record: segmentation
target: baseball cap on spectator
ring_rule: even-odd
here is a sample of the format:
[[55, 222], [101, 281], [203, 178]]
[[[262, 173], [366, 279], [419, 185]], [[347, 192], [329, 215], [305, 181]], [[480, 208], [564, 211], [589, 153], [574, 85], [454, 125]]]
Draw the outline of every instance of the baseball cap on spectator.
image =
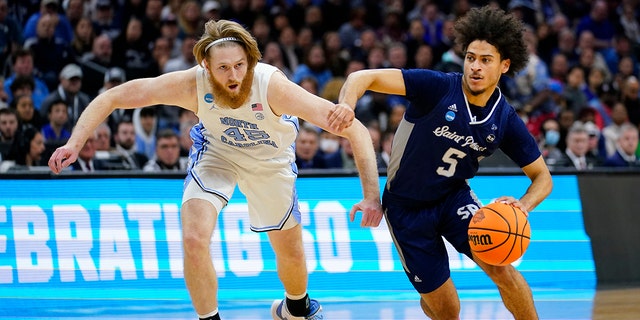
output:
[[126, 77], [125, 73], [123, 69], [117, 67], [113, 67], [108, 70], [105, 74], [104, 78], [104, 82], [111, 82], [118, 81], [122, 83], [126, 82]]
[[60, 73], [60, 77], [67, 80], [74, 78], [82, 78], [83, 74], [81, 69], [78, 65], [74, 64], [68, 64], [62, 69]]
[[204, 14], [209, 12], [213, 10], [220, 10], [220, 6], [221, 7], [219, 2], [214, 0], [207, 0], [202, 7], [202, 13]]

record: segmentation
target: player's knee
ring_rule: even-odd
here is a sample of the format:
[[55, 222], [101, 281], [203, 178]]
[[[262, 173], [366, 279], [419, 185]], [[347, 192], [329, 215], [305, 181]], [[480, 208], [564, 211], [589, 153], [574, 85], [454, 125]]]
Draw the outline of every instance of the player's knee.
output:
[[183, 232], [183, 245], [185, 253], [186, 254], [193, 252], [194, 253], [198, 253], [204, 251], [208, 252], [210, 242], [210, 238], [195, 230], [184, 229]]
[[304, 263], [305, 259], [304, 246], [300, 243], [292, 243], [284, 247], [277, 248], [278, 244], [271, 244], [275, 246], [274, 250], [278, 259], [282, 262], [300, 263]]
[[503, 266], [496, 266], [490, 265], [485, 267], [485, 271], [490, 278], [499, 286], [512, 284], [517, 274], [517, 270], [513, 266], [509, 265]]
[[304, 249], [294, 245], [287, 250], [281, 252], [280, 254], [280, 258], [283, 259], [295, 261], [304, 261], [305, 259]]

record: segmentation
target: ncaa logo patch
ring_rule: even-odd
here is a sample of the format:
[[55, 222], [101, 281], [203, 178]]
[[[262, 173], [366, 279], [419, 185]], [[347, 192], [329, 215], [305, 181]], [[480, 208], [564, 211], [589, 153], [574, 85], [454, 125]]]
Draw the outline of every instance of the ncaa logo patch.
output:
[[212, 103], [213, 101], [213, 95], [210, 93], [208, 93], [204, 95], [204, 101], [207, 103]]
[[448, 111], [445, 115], [445, 119], [448, 121], [453, 121], [455, 118], [455, 113], [452, 111]]

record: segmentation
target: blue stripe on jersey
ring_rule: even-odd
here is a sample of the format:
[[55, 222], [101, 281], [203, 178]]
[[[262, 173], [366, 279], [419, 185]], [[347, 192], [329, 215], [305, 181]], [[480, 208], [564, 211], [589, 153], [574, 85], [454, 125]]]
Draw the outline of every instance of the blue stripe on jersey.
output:
[[388, 179], [384, 197], [385, 201], [392, 200], [419, 203], [429, 202], [439, 199], [477, 174], [480, 159], [491, 156], [499, 147], [521, 167], [528, 165], [540, 157], [540, 152], [535, 141], [513, 109], [500, 94], [496, 95], [497, 99], [488, 102], [486, 108], [496, 108], [483, 119], [473, 119], [462, 89], [462, 74], [449, 74], [423, 69], [416, 70], [403, 70], [407, 98], [410, 102], [405, 115], [395, 135], [388, 173]]
[[[298, 117], [286, 115], [282, 115], [282, 119], [292, 124], [295, 130], [296, 136], [299, 134], [299, 121]], [[293, 154], [295, 154], [295, 139], [292, 144], [288, 148], [292, 150]], [[291, 169], [293, 169], [295, 174], [297, 175], [298, 173], [298, 169], [296, 165]], [[294, 161], [294, 166], [295, 164], [295, 162]]]
[[189, 155], [189, 163], [188, 170], [189, 174], [185, 182], [185, 187], [192, 177], [204, 191], [217, 195], [228, 202], [229, 198], [225, 194], [213, 189], [205, 187], [201, 177], [197, 175], [194, 169], [198, 164], [203, 155], [207, 150], [210, 143], [202, 133], [207, 130], [201, 122], [192, 127], [190, 131], [190, 136], [193, 142]]

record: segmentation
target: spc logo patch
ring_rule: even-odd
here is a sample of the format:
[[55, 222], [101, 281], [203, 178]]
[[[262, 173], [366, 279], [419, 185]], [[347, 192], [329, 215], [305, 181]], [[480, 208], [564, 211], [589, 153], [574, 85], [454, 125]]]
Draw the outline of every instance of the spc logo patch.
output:
[[452, 111], [448, 111], [445, 115], [445, 119], [448, 121], [453, 121], [455, 118], [455, 113]]
[[472, 222], [475, 223], [479, 223], [486, 218], [485, 217], [483, 210], [477, 210], [473, 216], [472, 218]]

